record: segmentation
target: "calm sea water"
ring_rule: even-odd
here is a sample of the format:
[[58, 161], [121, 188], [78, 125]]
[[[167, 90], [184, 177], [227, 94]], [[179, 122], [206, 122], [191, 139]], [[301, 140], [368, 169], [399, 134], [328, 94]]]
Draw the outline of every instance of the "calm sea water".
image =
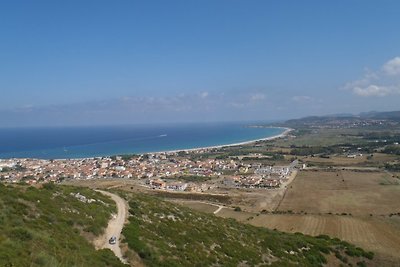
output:
[[78, 158], [131, 154], [203, 147], [230, 144], [264, 138], [283, 133], [283, 128], [261, 128], [247, 127], [251, 124], [237, 123], [226, 123], [220, 124], [212, 123], [204, 124], [196, 124], [129, 126], [97, 127], [40, 128], [28, 128], [0, 129], [0, 158], [41, 158], [45, 159]]

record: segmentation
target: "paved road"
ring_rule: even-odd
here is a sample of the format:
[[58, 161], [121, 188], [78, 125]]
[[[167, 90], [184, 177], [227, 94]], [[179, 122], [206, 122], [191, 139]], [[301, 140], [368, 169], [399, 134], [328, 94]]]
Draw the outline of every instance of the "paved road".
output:
[[[107, 248], [113, 251], [114, 253], [122, 262], [127, 263], [125, 259], [123, 258], [121, 250], [119, 243], [120, 243], [120, 237], [122, 229], [127, 217], [127, 213], [128, 207], [126, 201], [117, 195], [109, 192], [100, 190], [95, 190], [101, 193], [112, 198], [116, 203], [118, 212], [109, 222], [104, 234], [96, 239], [94, 242], [96, 248], [100, 249], [103, 248]], [[116, 236], [117, 240], [116, 244], [113, 245], [109, 244], [109, 240], [112, 236]]]

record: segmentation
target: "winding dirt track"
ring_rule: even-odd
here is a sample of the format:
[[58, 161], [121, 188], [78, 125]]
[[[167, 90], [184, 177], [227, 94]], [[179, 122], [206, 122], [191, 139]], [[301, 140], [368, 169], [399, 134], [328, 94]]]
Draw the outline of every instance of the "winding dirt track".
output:
[[[113, 252], [123, 263], [127, 263], [125, 259], [123, 258], [120, 246], [120, 236], [125, 222], [127, 218], [128, 210], [128, 206], [125, 200], [115, 194], [105, 191], [99, 190], [95, 190], [107, 196], [111, 197], [111, 199], [115, 201], [118, 210], [117, 215], [112, 218], [109, 222], [104, 234], [98, 237], [94, 242], [95, 248], [100, 249], [107, 248], [113, 251]], [[113, 245], [109, 244], [109, 239], [114, 235], [117, 239], [116, 244]]]

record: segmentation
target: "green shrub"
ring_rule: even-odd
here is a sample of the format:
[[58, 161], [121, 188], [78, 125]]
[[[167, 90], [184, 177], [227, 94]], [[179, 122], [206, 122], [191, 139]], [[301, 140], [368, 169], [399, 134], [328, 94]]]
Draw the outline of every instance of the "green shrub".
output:
[[372, 260], [374, 257], [374, 253], [372, 252], [364, 252], [363, 255], [365, 258]]
[[[97, 266], [101, 267], [112, 266], [124, 266], [110, 250], [102, 251], [96, 251], [93, 246], [81, 234], [82, 229], [95, 233], [106, 227], [111, 213], [115, 208], [114, 202], [101, 194], [89, 189], [82, 188], [61, 186], [53, 184], [49, 184], [40, 189], [31, 187], [14, 185], [6, 187], [0, 184], [0, 266]], [[91, 204], [81, 202], [69, 194], [79, 192], [89, 198], [102, 200]], [[75, 222], [79, 222], [83, 228], [78, 228]]]
[[9, 236], [11, 239], [15, 239], [17, 241], [27, 241], [32, 239], [32, 235], [27, 229], [21, 228], [15, 228], [11, 230]]
[[51, 190], [51, 191], [56, 189], [56, 185], [52, 182], [47, 183], [43, 184], [43, 188], [47, 190]]

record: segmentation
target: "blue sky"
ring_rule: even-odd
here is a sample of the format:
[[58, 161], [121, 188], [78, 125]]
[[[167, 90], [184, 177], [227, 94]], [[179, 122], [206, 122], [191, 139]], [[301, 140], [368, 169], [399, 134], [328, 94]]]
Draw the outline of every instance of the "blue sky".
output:
[[130, 124], [148, 122], [265, 120], [285, 119], [310, 115], [400, 109], [400, 66], [399, 1], [243, 1], [236, 0], [128, 1], [17, 1], [0, 1], [0, 126], [80, 125], [99, 124]]

